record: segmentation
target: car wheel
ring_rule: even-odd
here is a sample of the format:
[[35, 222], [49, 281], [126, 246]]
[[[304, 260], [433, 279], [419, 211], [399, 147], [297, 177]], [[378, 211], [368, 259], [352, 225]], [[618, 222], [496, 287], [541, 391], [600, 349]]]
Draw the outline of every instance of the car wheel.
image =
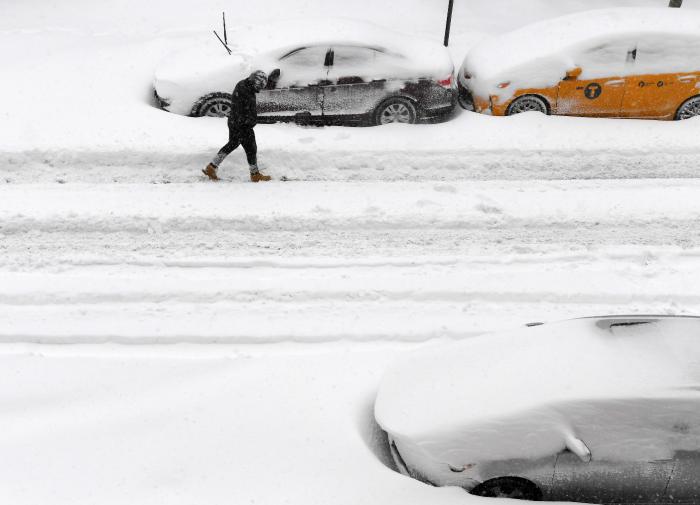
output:
[[540, 489], [532, 482], [526, 479], [515, 477], [504, 477], [484, 482], [472, 490], [471, 494], [484, 497], [505, 498], [535, 501], [541, 501], [543, 497]]
[[417, 114], [415, 105], [407, 99], [396, 97], [385, 101], [375, 110], [374, 124], [379, 125], [397, 123], [412, 124], [416, 122]]
[[680, 120], [688, 119], [692, 117], [700, 116], [700, 96], [696, 96], [684, 102], [678, 110], [675, 119]]
[[524, 95], [514, 100], [508, 107], [506, 113], [508, 116], [525, 112], [533, 111], [540, 112], [544, 114], [549, 114], [549, 109], [546, 101], [538, 96], [534, 95]]
[[468, 97], [461, 94], [458, 97], [458, 102], [461, 107], [465, 110], [470, 111], [474, 111], [474, 105], [473, 100], [472, 100]]
[[201, 117], [205, 116], [214, 117], [228, 117], [231, 110], [231, 95], [226, 93], [214, 93], [203, 97], [197, 101], [192, 111], [193, 116]]

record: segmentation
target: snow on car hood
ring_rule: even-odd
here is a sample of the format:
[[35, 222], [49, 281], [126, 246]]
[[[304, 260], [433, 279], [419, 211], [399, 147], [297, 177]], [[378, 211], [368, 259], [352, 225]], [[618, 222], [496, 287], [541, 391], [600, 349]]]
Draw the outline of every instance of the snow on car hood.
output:
[[[567, 71], [581, 65], [580, 52], [611, 40], [629, 40], [633, 46], [646, 41], [654, 48], [656, 64], [629, 66], [610, 75], [603, 75], [605, 70], [597, 72], [583, 67], [582, 79], [628, 75], [649, 72], [659, 73], [666, 72], [700, 71], [700, 11], [685, 9], [655, 8], [643, 8], [635, 7], [592, 10], [542, 21], [502, 35], [489, 38], [476, 45], [466, 56], [462, 68], [472, 75], [470, 85], [474, 92], [482, 96], [505, 93], [524, 88], [542, 88], [556, 85], [565, 75]], [[505, 82], [512, 83], [505, 92], [497, 86]]]
[[[559, 452], [567, 446], [567, 441], [578, 438], [609, 436], [610, 442], [596, 449], [593, 457], [614, 459], [638, 450], [657, 459], [672, 457], [668, 452], [674, 441], [663, 447], [648, 438], [649, 424], [662, 424], [673, 438], [675, 427], [685, 432], [684, 444], [692, 443], [700, 451], [700, 424], [696, 421], [700, 406], [700, 318], [658, 318], [649, 323], [610, 325], [611, 319], [580, 319], [473, 338], [449, 346], [438, 346], [413, 352], [392, 367], [382, 379], [375, 406], [375, 418], [397, 443], [404, 458], [436, 482], [440, 483], [439, 465], [452, 464], [457, 467], [466, 463], [504, 459], [545, 457]], [[667, 416], [651, 421], [649, 412]], [[619, 415], [619, 419], [605, 419], [604, 413]], [[630, 443], [627, 437], [637, 438], [639, 444]], [[674, 409], [666, 408], [668, 402], [674, 402]], [[616, 424], [626, 435], [614, 430]]]

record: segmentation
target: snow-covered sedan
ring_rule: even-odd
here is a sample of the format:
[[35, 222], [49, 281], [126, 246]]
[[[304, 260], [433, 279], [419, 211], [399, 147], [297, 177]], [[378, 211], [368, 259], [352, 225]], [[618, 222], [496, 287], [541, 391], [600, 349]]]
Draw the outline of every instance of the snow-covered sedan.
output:
[[601, 117], [664, 119], [686, 119], [700, 115], [700, 11], [691, 9], [647, 8], [617, 8], [589, 11], [543, 21], [483, 42], [469, 52], [458, 74], [460, 103], [472, 101], [475, 111], [501, 116], [530, 111], [561, 115]]
[[[231, 55], [206, 54], [198, 49], [185, 55], [175, 55], [157, 69], [154, 85], [159, 104], [166, 110], [180, 114], [196, 116], [228, 116], [231, 93], [235, 83], [257, 68], [270, 75], [268, 87], [258, 95], [258, 111], [261, 122], [287, 121], [356, 124], [414, 123], [420, 120], [438, 118], [452, 112], [456, 104], [456, 86], [453, 79], [454, 68], [447, 50], [437, 43], [414, 36], [408, 36], [369, 24], [345, 20], [326, 21], [306, 21], [232, 31]], [[224, 48], [213, 46], [220, 53]]]
[[476, 495], [596, 503], [700, 503], [700, 317], [610, 316], [564, 321], [469, 339], [455, 344], [420, 350], [403, 359], [387, 372], [381, 384], [375, 406], [375, 417], [387, 434], [396, 465], [401, 472], [435, 486], [460, 486]]

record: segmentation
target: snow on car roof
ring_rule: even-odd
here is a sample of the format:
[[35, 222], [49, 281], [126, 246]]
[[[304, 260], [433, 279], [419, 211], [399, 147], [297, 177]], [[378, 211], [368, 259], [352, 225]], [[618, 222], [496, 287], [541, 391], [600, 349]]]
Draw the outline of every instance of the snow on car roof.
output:
[[[473, 48], [466, 56], [464, 64], [471, 74], [482, 82], [503, 77], [507, 73], [515, 74], [514, 69], [526, 72], [528, 64], [535, 64], [553, 59], [562, 60], [570, 59], [570, 52], [584, 44], [590, 45], [611, 38], [620, 38], [626, 36], [643, 38], [650, 35], [667, 35], [671, 38], [684, 37], [700, 38], [700, 11], [688, 9], [656, 8], [638, 8], [617, 8], [592, 10], [542, 21], [499, 36], [486, 39]], [[574, 66], [573, 60], [569, 66]]]
[[233, 53], [229, 56], [214, 35], [194, 41], [188, 48], [171, 55], [159, 64], [155, 72], [155, 83], [173, 83], [187, 90], [198, 90], [204, 82], [212, 91], [231, 88], [237, 79], [245, 78], [254, 68], [269, 71], [275, 68], [278, 59], [292, 51], [303, 47], [320, 46], [358, 46], [379, 49], [390, 55], [400, 55], [402, 58], [392, 58], [391, 68], [383, 67], [384, 61], [366, 68], [367, 75], [374, 77], [391, 71], [395, 77], [410, 78], [444, 78], [453, 72], [453, 63], [446, 48], [431, 40], [399, 33], [375, 24], [340, 18], [306, 19], [262, 24], [241, 24], [229, 23], [227, 28], [228, 44]]
[[[700, 400], [700, 318], [640, 317], [617, 318], [609, 317], [572, 320], [468, 339], [452, 345], [422, 349], [409, 355], [391, 368], [382, 380], [375, 406], [375, 416], [380, 425], [395, 438], [421, 445], [436, 444], [439, 439], [465, 442], [471, 436], [468, 428], [481, 427], [480, 437], [487, 433], [505, 437], [504, 425], [519, 423], [524, 433], [534, 437], [532, 425], [547, 435], [548, 442], [530, 449], [546, 455], [551, 448], [546, 445], [558, 443], [551, 430], [566, 431], [570, 421], [557, 405], [590, 400], [602, 401], [639, 398], [656, 399], [671, 398]], [[513, 446], [503, 448], [504, 453], [514, 458]]]
[[432, 40], [398, 32], [376, 24], [343, 18], [306, 18], [265, 24], [234, 27], [229, 31], [229, 38], [232, 42], [231, 47], [234, 51], [250, 54], [266, 54], [280, 56], [298, 48], [321, 45], [332, 46], [344, 45], [370, 47], [406, 57], [411, 65], [436, 69], [440, 72], [450, 71], [452, 64], [448, 51], [440, 44]]

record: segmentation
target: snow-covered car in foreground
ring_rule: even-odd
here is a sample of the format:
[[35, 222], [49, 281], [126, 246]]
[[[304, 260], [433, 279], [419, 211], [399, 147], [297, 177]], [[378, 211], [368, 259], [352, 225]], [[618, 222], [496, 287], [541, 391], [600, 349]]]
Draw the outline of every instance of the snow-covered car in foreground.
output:
[[501, 116], [530, 111], [561, 115], [604, 117], [664, 119], [685, 119], [700, 115], [700, 11], [685, 9], [653, 8], [618, 8], [589, 11], [540, 22], [480, 43], [468, 53], [458, 75], [460, 103], [472, 101], [475, 111]]
[[449, 345], [419, 350], [393, 366], [382, 380], [374, 408], [379, 425], [387, 432], [396, 465], [401, 472], [435, 486], [460, 486], [477, 495], [599, 503], [700, 503], [700, 317], [610, 316], [571, 320], [478, 337]]
[[296, 121], [353, 124], [367, 122], [371, 124], [412, 123], [422, 119], [436, 118], [451, 113], [456, 105], [456, 86], [453, 79], [454, 67], [446, 49], [435, 42], [401, 34], [369, 24], [345, 20], [325, 20], [254, 28], [250, 31], [238, 30], [231, 34], [233, 55], [204, 55], [203, 51], [190, 51], [190, 55], [175, 55], [157, 69], [154, 84], [159, 103], [166, 110], [180, 114], [196, 116], [227, 116], [230, 110], [230, 98], [234, 85], [256, 68], [270, 74], [268, 88], [258, 94], [258, 111], [261, 122]]

